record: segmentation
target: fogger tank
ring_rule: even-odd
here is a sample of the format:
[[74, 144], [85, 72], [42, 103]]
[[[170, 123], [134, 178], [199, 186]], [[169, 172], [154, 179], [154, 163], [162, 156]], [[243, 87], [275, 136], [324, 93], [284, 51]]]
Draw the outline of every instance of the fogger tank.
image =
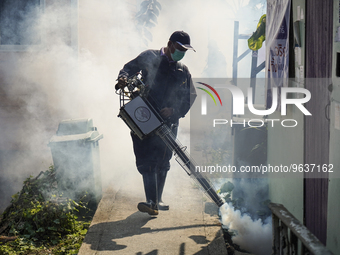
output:
[[196, 164], [184, 147], [175, 136], [158, 112], [146, 98], [147, 90], [145, 85], [143, 82], [141, 73], [138, 73], [128, 78], [126, 87], [117, 91], [120, 97], [120, 109], [118, 117], [122, 118], [127, 125], [140, 139], [144, 139], [147, 135], [158, 135], [168, 147], [168, 148], [174, 152], [177, 161], [190, 177], [199, 185], [212, 201], [216, 203], [219, 207], [223, 205], [223, 201], [215, 191], [215, 190], [209, 179], [204, 176], [199, 172], [195, 172]]

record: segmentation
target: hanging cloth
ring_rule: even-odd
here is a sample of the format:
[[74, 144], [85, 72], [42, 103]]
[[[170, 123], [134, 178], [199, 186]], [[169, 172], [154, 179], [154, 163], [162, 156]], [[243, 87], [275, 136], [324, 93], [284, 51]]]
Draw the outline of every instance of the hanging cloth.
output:
[[266, 19], [266, 14], [265, 14], [263, 15], [262, 15], [257, 25], [257, 29], [256, 30], [253, 34], [248, 40], [248, 46], [251, 50], [255, 51], [261, 48], [262, 46], [263, 41], [265, 41], [265, 37]]

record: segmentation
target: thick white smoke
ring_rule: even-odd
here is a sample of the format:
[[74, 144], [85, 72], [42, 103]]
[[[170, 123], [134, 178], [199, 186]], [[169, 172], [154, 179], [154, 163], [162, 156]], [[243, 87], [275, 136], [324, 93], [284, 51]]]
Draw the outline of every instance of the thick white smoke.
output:
[[[136, 40], [136, 35], [131, 28], [133, 24], [132, 16], [133, 12], [123, 3], [117, 6], [111, 1], [102, 1], [100, 5], [92, 1], [82, 1], [76, 9], [77, 31], [70, 31], [72, 17], [69, 4], [61, 1], [49, 1], [44, 10], [37, 15], [36, 12], [27, 13], [23, 20], [35, 18], [34, 26], [30, 30], [31, 34], [38, 34], [43, 42], [39, 45], [26, 46], [25, 51], [20, 52], [12, 51], [1, 53], [7, 61], [0, 61], [1, 79], [1, 93], [6, 100], [1, 102], [4, 106], [0, 108], [0, 117], [1, 129], [5, 135], [0, 137], [1, 151], [1, 210], [8, 204], [11, 195], [20, 190], [23, 180], [31, 175], [37, 175], [40, 171], [45, 170], [52, 164], [51, 152], [47, 145], [50, 138], [54, 135], [61, 120], [67, 119], [92, 118], [100, 133], [104, 135], [104, 139], [100, 141], [101, 157], [101, 167], [104, 187], [113, 180], [119, 183], [119, 178], [128, 169], [134, 170], [134, 160], [128, 131], [123, 122], [117, 118], [119, 103], [113, 88], [119, 69], [136, 53], [130, 48]], [[78, 45], [73, 45], [70, 40], [72, 34], [78, 37]], [[120, 26], [123, 19], [126, 26]]]
[[[1, 169], [0, 184], [0, 211], [9, 203], [10, 196], [22, 188], [22, 181], [30, 175], [37, 175], [40, 171], [45, 170], [52, 164], [50, 149], [46, 146], [49, 140], [55, 133], [59, 122], [64, 119], [91, 118], [100, 133], [104, 135], [104, 139], [100, 141], [101, 165], [103, 186], [114, 185], [118, 187], [123, 179], [140, 177], [135, 167], [131, 141], [127, 126], [117, 117], [119, 105], [118, 98], [113, 88], [119, 71], [125, 63], [147, 48], [158, 49], [165, 46], [171, 33], [177, 30], [183, 30], [189, 33], [196, 52], [188, 52], [182, 62], [189, 67], [193, 77], [201, 77], [206, 67], [211, 41], [226, 58], [226, 76], [231, 77], [233, 38], [233, 20], [240, 20], [240, 33], [250, 33], [255, 29], [258, 18], [263, 14], [263, 9], [252, 9], [247, 7], [248, 0], [239, 5], [237, 0], [219, 1], [221, 0], [205, 1], [188, 0], [184, 1], [159, 1], [162, 6], [156, 27], [150, 29], [154, 39], [146, 47], [135, 28], [134, 16], [139, 9], [140, 1], [83, 0], [78, 2], [75, 14], [70, 11], [70, 1], [46, 1], [45, 10], [26, 14], [25, 19], [34, 21], [27, 34], [41, 38], [41, 44], [26, 47], [24, 51], [15, 51], [1, 52], [0, 71], [1, 81], [0, 92], [2, 100], [0, 110], [0, 126], [3, 133], [0, 137], [0, 165]], [[223, 222], [232, 228], [243, 221], [242, 217], [232, 217], [231, 208], [229, 213], [223, 213]], [[239, 235], [234, 240], [243, 238], [247, 243], [248, 234], [238, 229]], [[188, 131], [188, 116], [181, 124], [180, 130]], [[260, 223], [249, 221], [249, 231]], [[239, 70], [240, 76], [247, 77], [251, 72]], [[76, 19], [76, 32], [71, 29], [73, 20]], [[182, 140], [180, 132], [179, 138], [185, 145], [186, 138]], [[79, 40], [72, 42], [72, 36]], [[236, 16], [240, 12], [244, 16]]]
[[234, 243], [238, 244], [241, 248], [250, 252], [257, 255], [267, 255], [271, 254], [272, 234], [272, 226], [270, 217], [263, 222], [261, 219], [253, 220], [249, 215], [245, 214], [242, 215], [240, 210], [235, 210], [233, 206], [230, 204], [225, 203], [220, 209], [222, 220], [221, 218], [223, 224], [230, 232], [234, 232], [235, 235], [232, 239]]

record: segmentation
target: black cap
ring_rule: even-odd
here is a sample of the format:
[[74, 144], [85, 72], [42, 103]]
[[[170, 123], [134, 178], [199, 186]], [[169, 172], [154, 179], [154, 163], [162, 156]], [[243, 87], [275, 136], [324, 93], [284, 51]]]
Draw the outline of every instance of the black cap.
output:
[[176, 42], [184, 48], [186, 49], [190, 49], [194, 51], [195, 51], [193, 47], [190, 44], [190, 37], [186, 32], [182, 31], [176, 31], [171, 35], [169, 40], [173, 42]]

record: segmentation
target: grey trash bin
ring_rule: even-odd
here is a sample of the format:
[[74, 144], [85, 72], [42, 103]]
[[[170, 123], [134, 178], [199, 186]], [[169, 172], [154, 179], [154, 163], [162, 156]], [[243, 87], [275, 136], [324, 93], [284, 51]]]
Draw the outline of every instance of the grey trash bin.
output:
[[72, 119], [68, 120], [64, 120], [60, 122], [56, 134], [50, 139], [49, 144], [51, 151], [59, 189], [64, 192], [64, 195], [77, 201], [86, 195], [90, 207], [96, 207], [100, 200], [102, 195], [99, 152], [99, 140], [103, 138], [103, 135], [98, 132], [96, 127], [94, 127], [92, 119]]

